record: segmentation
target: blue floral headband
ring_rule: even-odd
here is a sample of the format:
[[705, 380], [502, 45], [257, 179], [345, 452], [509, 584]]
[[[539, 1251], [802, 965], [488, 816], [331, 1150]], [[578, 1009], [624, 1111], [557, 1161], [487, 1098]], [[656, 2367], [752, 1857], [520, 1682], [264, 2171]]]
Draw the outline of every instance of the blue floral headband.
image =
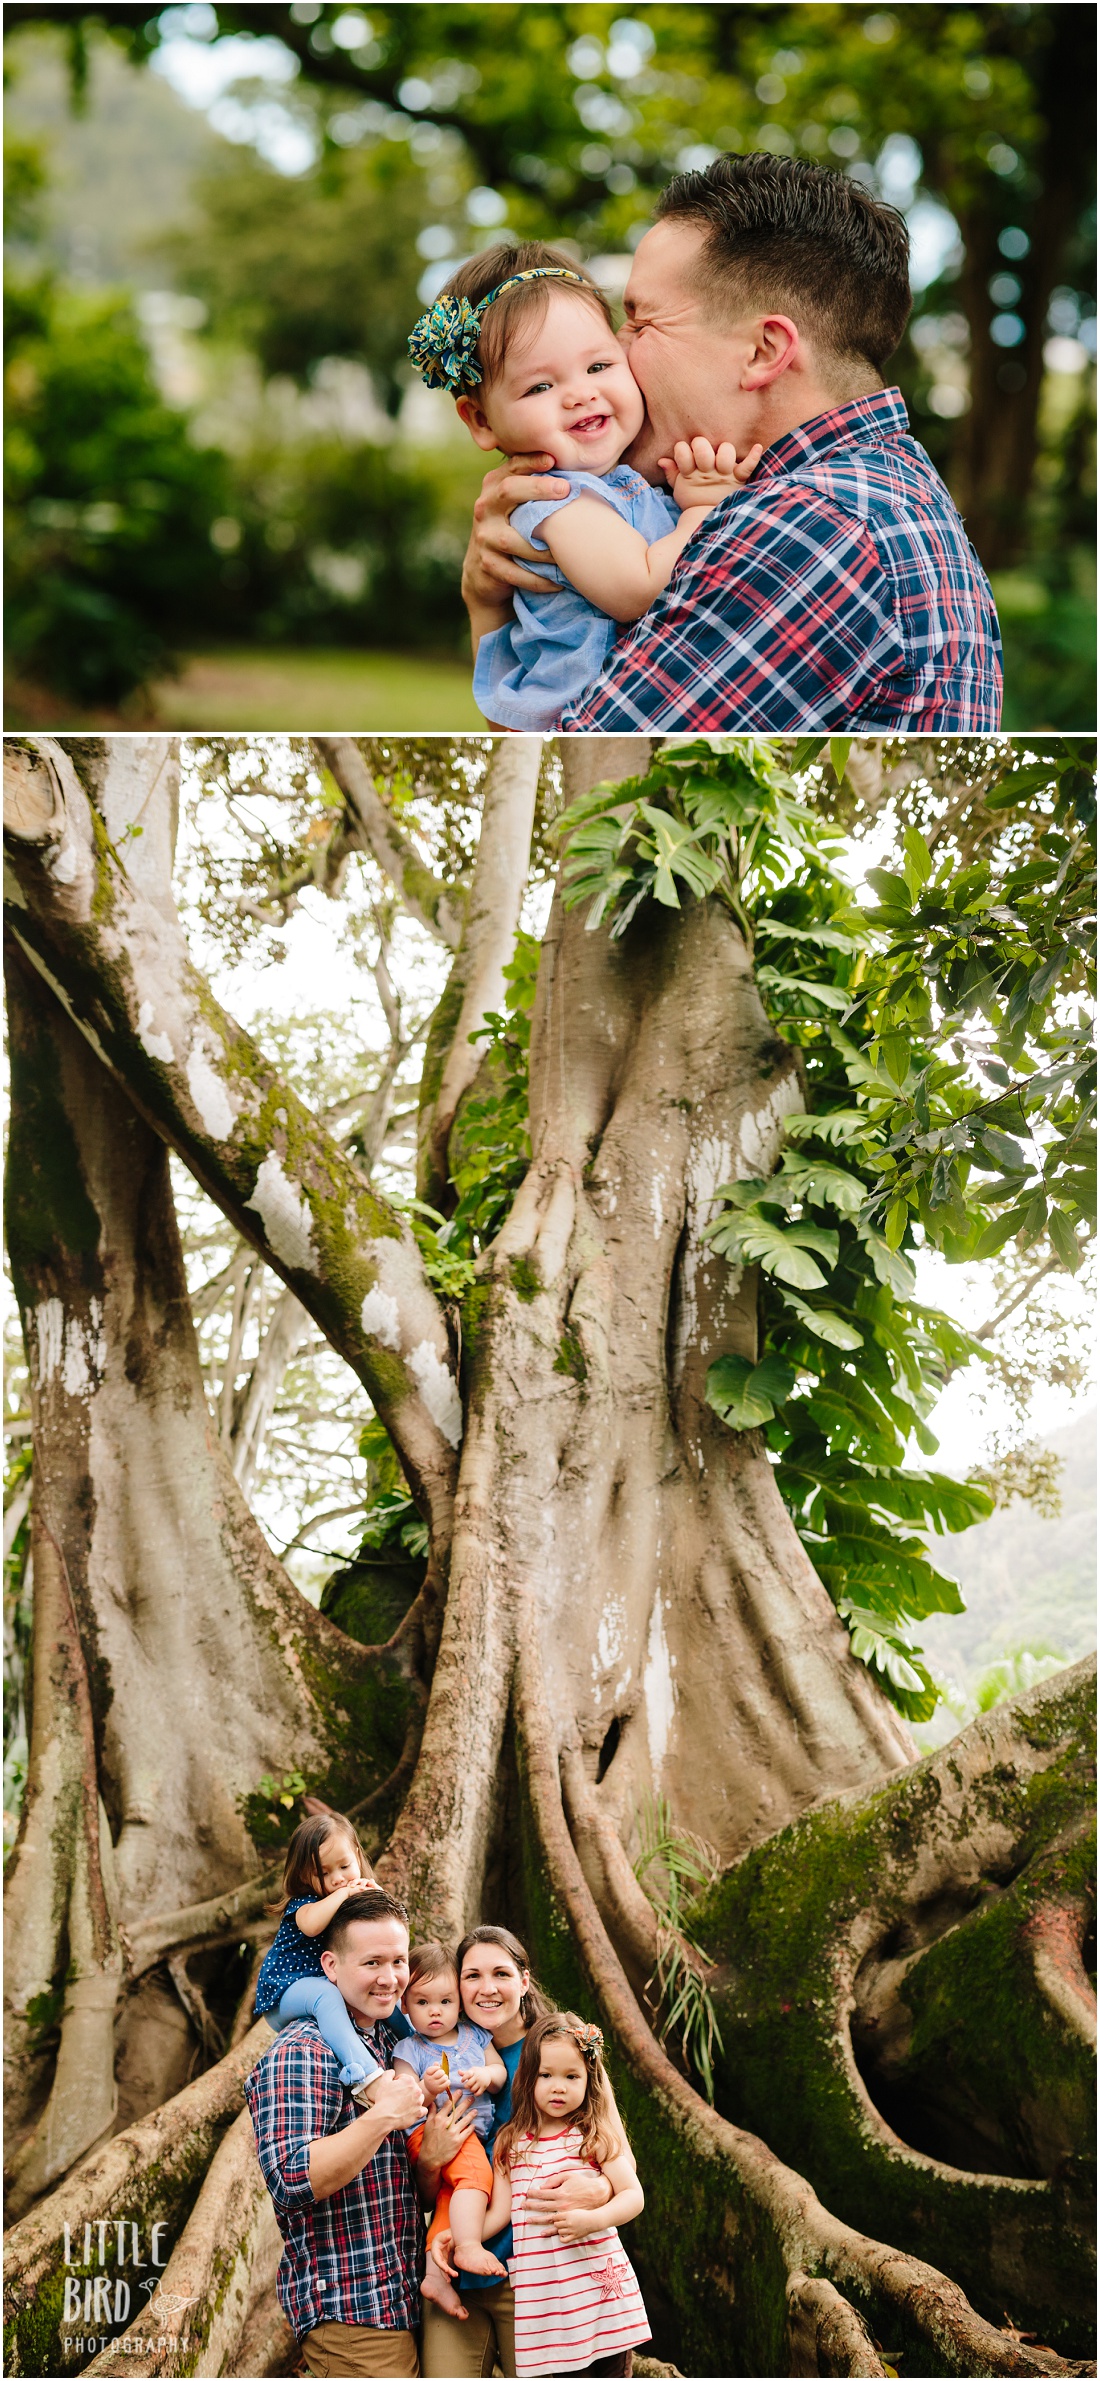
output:
[[558, 266], [519, 271], [492, 290], [472, 307], [467, 298], [441, 294], [419, 319], [408, 339], [408, 352], [426, 387], [447, 389], [455, 396], [480, 384], [483, 374], [475, 356], [485, 312], [495, 300], [521, 284], [546, 278], [558, 278], [588, 289], [592, 285], [580, 274]]

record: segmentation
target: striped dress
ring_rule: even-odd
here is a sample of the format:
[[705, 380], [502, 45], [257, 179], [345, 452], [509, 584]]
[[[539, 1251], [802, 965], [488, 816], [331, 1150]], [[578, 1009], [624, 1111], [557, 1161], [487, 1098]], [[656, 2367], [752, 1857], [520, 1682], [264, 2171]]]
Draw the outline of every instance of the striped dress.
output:
[[515, 2295], [516, 2368], [518, 2377], [571, 2374], [649, 2340], [650, 2332], [638, 2284], [616, 2230], [610, 2227], [572, 2243], [561, 2242], [546, 2226], [526, 2217], [527, 2192], [590, 2166], [581, 2155], [581, 2134], [575, 2126], [543, 2138], [526, 2135], [511, 2166], [513, 2253], [508, 2262]]

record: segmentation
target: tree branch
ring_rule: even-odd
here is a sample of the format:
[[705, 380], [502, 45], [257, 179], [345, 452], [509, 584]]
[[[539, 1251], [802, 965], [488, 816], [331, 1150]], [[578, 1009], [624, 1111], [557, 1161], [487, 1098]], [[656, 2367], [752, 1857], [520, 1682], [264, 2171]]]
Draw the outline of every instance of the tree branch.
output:
[[169, 1954], [196, 1942], [227, 1936], [262, 1918], [279, 1892], [280, 1869], [278, 1863], [258, 1877], [250, 1879], [231, 1892], [171, 1912], [159, 1913], [128, 1929], [123, 1939], [129, 1974], [135, 1980]]
[[1060, 1267], [1061, 1261], [1055, 1254], [1051, 1254], [1044, 1263], [1032, 1272], [1021, 1287], [981, 1326], [971, 1334], [977, 1340], [989, 1339], [1014, 1310], [1029, 1297], [1040, 1281], [1052, 1271]]
[[[192, 962], [170, 892], [168, 836], [158, 808], [175, 790], [163, 782], [142, 841], [119, 854], [127, 823], [119, 805], [134, 798], [136, 756], [128, 752], [122, 785], [111, 783], [116, 747], [73, 741], [96, 798], [89, 796], [65, 747], [43, 738], [33, 753], [6, 748], [5, 779], [13, 784], [9, 926], [21, 947], [129, 1096], [244, 1236], [276, 1271], [359, 1377], [398, 1448], [411, 1485], [441, 1547], [449, 1542], [461, 1412], [445, 1320], [407, 1222], [390, 1208], [215, 999]], [[44, 778], [53, 806], [37, 798]]]
[[437, 940], [453, 950], [458, 948], [462, 927], [461, 898], [437, 876], [403, 834], [381, 798], [357, 743], [352, 737], [319, 736], [312, 739], [318, 758], [331, 774], [344, 797], [357, 840], [369, 851], [396, 889], [407, 911]]
[[527, 872], [542, 747], [541, 736], [503, 737], [497, 744], [486, 780], [481, 830], [461, 944], [429, 1035], [419, 1131], [421, 1154], [419, 1173], [421, 1195], [438, 1207], [445, 1199], [448, 1172], [448, 1142], [459, 1103], [478, 1073], [485, 1051], [473, 1038], [489, 1012], [503, 1008], [506, 966], [512, 958]]
[[235, 1398], [229, 1448], [233, 1469], [244, 1494], [248, 1496], [259, 1467], [265, 1436], [285, 1373], [308, 1331], [309, 1319], [295, 1295], [289, 1290], [283, 1290], [278, 1298], [244, 1389]]

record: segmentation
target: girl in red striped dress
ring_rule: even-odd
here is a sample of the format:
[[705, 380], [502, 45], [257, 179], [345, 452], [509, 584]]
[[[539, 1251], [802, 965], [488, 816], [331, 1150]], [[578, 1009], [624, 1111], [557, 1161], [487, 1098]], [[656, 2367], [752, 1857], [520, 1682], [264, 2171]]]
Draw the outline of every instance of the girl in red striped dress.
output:
[[[484, 2221], [487, 2238], [512, 2221], [514, 2250], [509, 2262], [515, 2297], [516, 2375], [631, 2374], [633, 2349], [650, 2338], [640, 2290], [615, 2228], [640, 2213], [645, 2199], [609, 2095], [601, 2059], [602, 2033], [569, 2011], [540, 2017], [527, 2034], [513, 2086], [511, 2119], [494, 2144], [494, 2190]], [[613, 2198], [594, 2211], [563, 2208], [551, 2224], [526, 2217], [527, 2195], [586, 2165], [597, 2167], [612, 2183]]]

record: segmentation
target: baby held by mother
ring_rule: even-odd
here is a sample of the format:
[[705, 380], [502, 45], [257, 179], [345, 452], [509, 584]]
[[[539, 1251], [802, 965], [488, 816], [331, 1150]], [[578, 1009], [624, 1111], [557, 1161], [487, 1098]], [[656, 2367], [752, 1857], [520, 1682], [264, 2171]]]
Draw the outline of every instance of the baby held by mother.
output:
[[[505, 1928], [478, 1926], [452, 1952], [435, 1941], [410, 1949], [406, 1912], [376, 1886], [349, 1821], [330, 1814], [303, 1822], [287, 1851], [283, 1920], [258, 1982], [257, 2009], [277, 2030], [277, 2041], [245, 2082], [258, 2152], [285, 2245], [277, 2282], [279, 2299], [314, 2374], [630, 2374], [632, 2349], [650, 2336], [640, 2291], [615, 2227], [642, 2211], [643, 2193], [602, 2063], [600, 2030], [569, 2011], [552, 2011], [531, 1977], [524, 1948]], [[422, 2208], [432, 2216], [426, 2260]]]

